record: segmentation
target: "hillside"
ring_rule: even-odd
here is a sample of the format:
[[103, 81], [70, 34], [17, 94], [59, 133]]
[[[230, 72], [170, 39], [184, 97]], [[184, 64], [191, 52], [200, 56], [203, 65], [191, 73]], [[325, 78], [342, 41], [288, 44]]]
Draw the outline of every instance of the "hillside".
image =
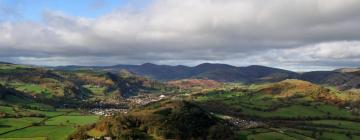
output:
[[308, 81], [319, 84], [329, 85], [330, 86], [334, 86], [339, 89], [342, 90], [346, 90], [350, 89], [355, 88], [355, 89], [360, 88], [360, 75], [357, 75], [356, 72], [342, 73], [343, 72], [329, 71], [316, 71], [312, 72], [309, 72], [301, 74], [300, 79]]
[[293, 78], [297, 76], [297, 73], [285, 70], [262, 66], [237, 67], [229, 65], [223, 64], [215, 64], [207, 63], [201, 64], [197, 66], [192, 67], [184, 66], [178, 65], [180, 66], [159, 65], [148, 63], [140, 65], [119, 65], [104, 67], [90, 67], [80, 66], [56, 67], [53, 69], [64, 70], [91, 69], [101, 70], [105, 71], [116, 72], [122, 69], [126, 69], [137, 74], [150, 77], [159, 80], [175, 80], [179, 79], [192, 78], [209, 79], [218, 81], [223, 82], [268, 82], [277, 81], [289, 78]]
[[109, 136], [118, 139], [215, 139], [230, 139], [234, 136], [232, 130], [222, 125], [220, 121], [208, 112], [189, 102], [183, 101], [162, 101], [131, 111], [126, 114], [120, 114], [112, 117], [104, 118], [96, 123], [96, 125], [82, 129], [71, 137], [75, 139], [83, 139], [89, 137], [94, 137]]
[[343, 73], [347, 73], [356, 72], [360, 71], [360, 68], [342, 68], [338, 69], [334, 70], [334, 71]]
[[354, 95], [349, 93], [326, 88], [309, 82], [298, 80], [286, 80], [277, 83], [259, 84], [254, 85], [237, 87], [232, 89], [224, 90], [218, 90], [197, 94], [193, 94], [191, 99], [202, 108], [219, 116], [225, 120], [235, 125], [236, 128], [240, 128], [237, 133], [237, 139], [254, 139], [265, 140], [270, 139], [313, 140], [317, 139], [322, 140], [339, 139], [354, 140], [360, 138], [360, 129], [349, 128], [359, 124], [360, 115], [359, 104], [360, 99], [358, 94]]
[[217, 88], [200, 92], [189, 93], [188, 95], [174, 95], [174, 97], [162, 100], [131, 110], [127, 113], [122, 113], [109, 117], [105, 117], [98, 121], [95, 125], [79, 128], [77, 132], [71, 136], [76, 139], [109, 137], [120, 139], [155, 139], [159, 140], [166, 139], [238, 139], [242, 140], [251, 139], [283, 139], [300, 140], [305, 139], [309, 140], [322, 139], [342, 139], [351, 140], [360, 138], [360, 130], [355, 128], [359, 123], [360, 116], [359, 103], [360, 99], [358, 95], [354, 96], [350, 94], [318, 85], [305, 81], [292, 79], [279, 82], [263, 84], [226, 86], [226, 88]]
[[97, 70], [115, 73], [124, 69], [125, 69], [139, 75], [146, 76], [158, 80], [163, 80], [167, 81], [185, 79], [205, 79], [214, 80], [220, 82], [232, 82], [253, 83], [276, 82], [288, 79], [298, 79], [324, 85], [333, 86], [339, 89], [344, 90], [354, 89], [360, 88], [360, 73], [355, 69], [345, 68], [332, 71], [313, 71], [301, 73], [298, 73], [286, 70], [262, 66], [254, 65], [246, 67], [239, 67], [223, 64], [216, 64], [206, 63], [191, 67], [179, 65], [180, 66], [159, 65], [148, 63], [140, 65], [120, 65], [101, 67], [73, 66], [65, 66], [52, 68], [59, 70]]
[[213, 80], [199, 79], [184, 79], [180, 80], [169, 81], [166, 83], [170, 86], [177, 87], [181, 89], [193, 89], [191, 90], [199, 89], [216, 88], [220, 88], [222, 85], [222, 83]]
[[64, 104], [76, 104], [83, 101], [90, 102], [105, 102], [110, 104], [119, 102], [124, 98], [136, 95], [140, 93], [148, 93], [161, 88], [165, 87], [165, 85], [150, 79], [138, 76], [126, 71], [120, 71], [116, 73], [101, 72], [92, 70], [84, 70], [66, 71], [52, 70], [44, 68], [10, 64], [0, 64], [0, 86], [7, 89], [9, 91], [15, 96], [33, 100], [37, 102], [57, 106], [61, 106]]

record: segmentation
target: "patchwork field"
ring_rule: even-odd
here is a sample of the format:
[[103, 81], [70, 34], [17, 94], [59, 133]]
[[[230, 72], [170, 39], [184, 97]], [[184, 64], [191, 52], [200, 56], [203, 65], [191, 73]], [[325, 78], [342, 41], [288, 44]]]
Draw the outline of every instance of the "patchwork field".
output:
[[324, 140], [341, 140], [355, 140], [360, 138], [360, 116], [348, 109], [330, 102], [324, 102], [327, 100], [318, 100], [316, 96], [311, 96], [311, 91], [296, 92], [296, 94], [292, 94], [293, 89], [288, 89], [286, 92], [287, 96], [286, 97], [279, 95], [285, 93], [282, 88], [275, 93], [263, 90], [267, 85], [260, 86], [251, 86], [245, 90], [233, 91], [216, 91], [192, 95], [195, 102], [204, 108], [222, 118], [227, 118], [225, 116], [229, 116], [246, 120], [251, 120], [255, 122], [261, 122], [262, 126], [256, 126], [252, 129], [242, 128], [238, 131], [238, 139], [259, 140], [313, 140], [317, 139]]
[[34, 113], [41, 114], [41, 117], [30, 117], [8, 118], [0, 118], [0, 140], [46, 140], [44, 139], [52, 140], [62, 140], [67, 139], [68, 136], [77, 130], [77, 128], [84, 125], [91, 124], [97, 121], [99, 117], [91, 115], [84, 115], [81, 113], [71, 109], [66, 110], [48, 111], [32, 110], [28, 110], [24, 109], [18, 112], [14, 111], [12, 107], [1, 106], [1, 111], [10, 114], [15, 114], [19, 113], [21, 114]]

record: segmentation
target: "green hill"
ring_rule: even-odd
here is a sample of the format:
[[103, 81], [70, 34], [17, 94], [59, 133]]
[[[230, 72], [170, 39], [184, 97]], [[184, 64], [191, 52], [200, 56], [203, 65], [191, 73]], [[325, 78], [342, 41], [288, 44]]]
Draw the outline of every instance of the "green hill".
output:
[[84, 101], [87, 102], [97, 102], [102, 101], [110, 104], [118, 102], [125, 98], [143, 93], [149, 93], [164, 88], [164, 84], [142, 77], [131, 74], [124, 71], [117, 73], [111, 73], [89, 70], [63, 71], [53, 70], [44, 68], [21, 65], [9, 64], [0, 64], [0, 83], [1, 87], [8, 89], [12, 91], [7, 97], [13, 96], [15, 99], [6, 101], [6, 103], [12, 103], [9, 101], [14, 101], [13, 103], [26, 102], [15, 98], [16, 97], [26, 98], [26, 100], [31, 100], [37, 102], [56, 106], [60, 106], [65, 104], [69, 105], [73, 104], [74, 105]]
[[[183, 101], [162, 101], [132, 111], [126, 114], [121, 114], [116, 116], [104, 118], [98, 122], [95, 126], [81, 130], [77, 133], [73, 135], [73, 138], [78, 139], [82, 139], [88, 137], [110, 136], [119, 139], [231, 139], [234, 135], [231, 129], [224, 126], [219, 119], [215, 117], [206, 111], [189, 102]], [[100, 134], [102, 135], [95, 135]]]

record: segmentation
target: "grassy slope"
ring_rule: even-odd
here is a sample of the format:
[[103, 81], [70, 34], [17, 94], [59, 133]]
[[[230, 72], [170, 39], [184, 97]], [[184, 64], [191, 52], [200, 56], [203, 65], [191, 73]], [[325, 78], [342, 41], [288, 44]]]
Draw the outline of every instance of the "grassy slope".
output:
[[90, 115], [92, 116], [61, 116], [53, 118], [50, 119], [45, 122], [46, 125], [85, 125], [94, 122], [96, 122], [99, 118], [100, 117], [96, 116]]
[[[270, 123], [270, 127], [281, 127], [286, 133], [272, 132], [263, 132], [254, 134], [248, 133], [243, 135], [249, 139], [327, 139], [331, 138], [340, 139], [355, 139], [359, 137], [360, 133], [359, 129], [357, 129], [358, 123], [353, 121], [327, 120], [327, 118], [346, 118], [351, 120], [360, 118], [360, 116], [357, 116], [344, 109], [344, 108], [326, 101], [326, 99], [335, 100], [327, 98], [322, 100], [318, 100], [318, 96], [324, 96], [322, 95], [313, 95], [319, 91], [327, 91], [321, 89], [321, 87], [300, 81], [294, 80], [284, 82], [246, 87], [247, 90], [233, 91], [211, 92], [203, 94], [194, 94], [196, 103], [202, 104], [204, 108], [206, 108], [215, 113], [225, 113], [225, 115], [235, 115], [248, 116], [250, 120], [255, 116], [260, 120], [266, 119], [265, 120]], [[271, 123], [273, 120], [289, 119], [295, 122], [297, 120], [307, 124], [291, 125], [294, 122], [280, 123]], [[305, 121], [309, 117], [321, 119], [318, 121]], [[336, 93], [330, 92], [321, 94], [331, 94], [331, 96], [335, 97], [340, 93]], [[311, 133], [315, 129], [321, 133], [315, 135]], [[343, 94], [341, 94], [341, 99], [348, 98]], [[296, 131], [292, 131], [293, 127], [294, 127]], [[349, 131], [351, 134], [346, 135]]]
[[[0, 118], [0, 133], [8, 132], [12, 130], [17, 130], [12, 132], [0, 135], [0, 139], [17, 138], [24, 138], [35, 139], [37, 138], [42, 139], [42, 137], [47, 137], [51, 140], [61, 140], [65, 139], [72, 133], [76, 130], [76, 125], [85, 125], [93, 123], [97, 121], [99, 117], [90, 115], [84, 116], [79, 113], [75, 112], [68, 113], [68, 111], [74, 111], [72, 110], [60, 110], [56, 112], [37, 111], [35, 112], [41, 113], [51, 118], [50, 119], [34, 117], [12, 118]], [[38, 126], [31, 126], [32, 124], [41, 122], [41, 121], [45, 120], [45, 123]], [[71, 116], [67, 116], [68, 114], [72, 114]], [[26, 129], [19, 129], [24, 128]]]

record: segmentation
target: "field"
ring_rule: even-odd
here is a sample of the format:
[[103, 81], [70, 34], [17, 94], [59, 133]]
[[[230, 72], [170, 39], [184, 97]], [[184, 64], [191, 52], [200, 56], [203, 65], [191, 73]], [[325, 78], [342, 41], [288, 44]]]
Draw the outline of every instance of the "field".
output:
[[53, 118], [52, 118], [46, 121], [45, 124], [48, 125], [85, 125], [90, 123], [95, 122], [98, 120], [98, 116], [61, 116]]
[[91, 93], [95, 94], [96, 95], [103, 95], [104, 94], [106, 89], [104, 87], [100, 87], [91, 85], [84, 85], [84, 87], [91, 91]]
[[72, 127], [74, 126], [33, 126], [28, 128], [27, 128], [9, 133], [5, 134], [0, 136], [2, 138], [23, 138], [42, 137], [47, 137], [51, 140], [62, 140], [66, 139], [68, 135], [75, 131], [76, 128]]
[[[224, 116], [230, 116], [233, 118], [239, 118], [264, 123], [265, 125], [255, 127], [250, 129], [246, 128], [241, 128], [238, 132], [238, 139], [259, 140], [313, 140], [317, 139], [324, 140], [338, 139], [345, 140], [354, 140], [360, 138], [360, 116], [354, 114], [343, 107], [327, 102], [322, 102], [321, 100], [317, 100], [315, 96], [308, 96], [312, 93], [299, 93], [293, 94], [294, 89], [289, 89], [285, 91], [278, 90], [278, 93], [269, 92], [261, 89], [268, 85], [257, 86], [251, 85], [246, 90], [232, 91], [215, 91], [191, 95], [195, 102], [209, 111], [224, 119]], [[285, 97], [280, 94], [286, 94], [289, 95]]]
[[26, 109], [22, 109], [18, 112], [15, 112], [13, 108], [1, 106], [0, 111], [10, 114], [17, 114], [15, 113], [25, 114], [30, 112], [43, 115], [40, 117], [31, 117], [9, 118], [0, 118], [0, 140], [34, 140], [40, 140], [44, 139], [57, 140], [64, 140], [80, 126], [84, 125], [91, 124], [97, 121], [99, 117], [91, 115], [84, 115], [81, 113], [71, 109], [64, 110], [48, 111], [32, 110]]

